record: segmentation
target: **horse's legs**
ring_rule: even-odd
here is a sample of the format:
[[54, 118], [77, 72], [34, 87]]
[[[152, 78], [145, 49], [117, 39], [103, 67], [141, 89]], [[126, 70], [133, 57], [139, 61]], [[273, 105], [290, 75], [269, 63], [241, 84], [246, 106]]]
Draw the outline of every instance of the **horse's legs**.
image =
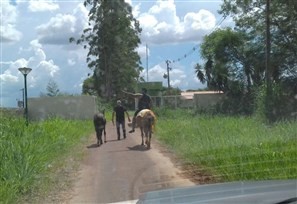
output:
[[[104, 129], [104, 141], [106, 144], [106, 132], [105, 125], [103, 131]], [[101, 141], [102, 143], [102, 140]]]
[[122, 128], [124, 140], [126, 137], [126, 132], [125, 121], [122, 122]]
[[149, 130], [148, 137], [148, 142], [147, 146], [148, 144], [148, 149], [150, 149], [151, 139], [152, 134], [152, 130]]
[[142, 141], [141, 145], [144, 145], [144, 132], [142, 127], [140, 127], [141, 133]]
[[117, 139], [120, 140], [120, 126], [118, 126], [117, 129]]
[[100, 146], [102, 143], [102, 131], [104, 130], [100, 129], [97, 129], [96, 132], [97, 141], [97, 145]]
[[151, 136], [151, 132], [150, 129], [146, 129], [145, 131], [145, 135], [146, 139], [145, 144], [146, 144], [148, 149], [150, 149], [150, 143], [151, 139], [150, 141]]
[[96, 130], [96, 134], [97, 142], [97, 146], [101, 145], [99, 143], [99, 132], [100, 131]]

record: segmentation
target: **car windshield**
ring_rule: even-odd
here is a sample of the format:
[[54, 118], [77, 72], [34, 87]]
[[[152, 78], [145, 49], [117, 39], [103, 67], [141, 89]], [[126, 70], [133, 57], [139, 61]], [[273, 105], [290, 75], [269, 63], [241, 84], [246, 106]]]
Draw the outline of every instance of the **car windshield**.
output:
[[280, 1], [197, 0], [39, 0], [1, 0], [0, 64], [1, 68], [0, 133], [0, 203], [189, 203], [207, 202], [212, 203], [279, 203], [284, 201], [295, 202], [297, 187], [297, 27], [297, 0]]

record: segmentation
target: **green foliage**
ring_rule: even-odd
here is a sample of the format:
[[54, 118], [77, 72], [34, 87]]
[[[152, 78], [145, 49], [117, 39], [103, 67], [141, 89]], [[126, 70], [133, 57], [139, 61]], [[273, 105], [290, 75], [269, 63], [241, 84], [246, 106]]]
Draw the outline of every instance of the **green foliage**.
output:
[[194, 168], [193, 171], [200, 175], [202, 171], [212, 175], [213, 179], [227, 181], [275, 179], [294, 179], [297, 175], [297, 151], [296, 147], [297, 137], [296, 139], [297, 126], [296, 121], [275, 123], [273, 126], [268, 126], [260, 121], [252, 117], [236, 117], [216, 116], [200, 115], [194, 116], [192, 112], [179, 110], [175, 111], [167, 109], [161, 112], [163, 114], [158, 117], [156, 137], [176, 152], [185, 163], [190, 165]]
[[178, 88], [168, 88], [170, 89], [163, 87], [162, 94], [164, 96], [169, 96], [180, 95], [181, 94], [181, 90]]
[[[207, 82], [208, 88], [215, 90], [226, 91], [230, 90], [229, 83], [235, 81], [241, 81], [243, 84], [243, 80], [241, 76], [245, 74], [245, 69], [247, 69], [242, 52], [243, 48], [243, 43], [246, 37], [243, 33], [233, 31], [229, 28], [222, 30], [220, 29], [215, 31], [209, 35], [205, 36], [204, 41], [201, 46], [201, 55], [205, 62], [204, 66], [197, 64], [195, 68], [195, 71], [199, 80], [203, 83]], [[248, 74], [248, 81], [250, 76]]]
[[57, 84], [54, 80], [50, 80], [48, 83], [47, 88], [46, 86], [47, 93], [46, 95], [51, 97], [56, 96], [58, 96], [60, 92], [60, 91]]
[[[297, 54], [296, 50], [297, 42], [297, 31], [295, 23], [297, 19], [297, 2], [294, 0], [289, 0], [285, 1], [270, 1], [270, 15], [269, 15], [271, 23], [270, 27], [271, 39], [271, 61], [269, 71], [272, 77], [273, 81], [279, 83], [280, 79], [284, 77], [288, 77], [297, 76]], [[259, 71], [265, 67], [262, 60], [262, 66], [261, 61], [260, 53], [265, 54], [265, 50], [262, 48], [266, 46], [266, 1], [247, 1], [227, 0], [222, 4], [220, 13], [231, 16], [235, 22], [237, 31], [244, 32], [249, 37], [245, 43], [246, 47], [246, 53], [249, 60], [248, 61], [250, 65], [255, 67]], [[261, 79], [256, 79], [258, 83]]]
[[[297, 1], [293, 0], [283, 1], [270, 1], [270, 22], [271, 44], [270, 63], [267, 69], [265, 63], [266, 53], [266, 1], [251, 1], [225, 0], [221, 7], [220, 13], [226, 16], [232, 17], [235, 23], [234, 31], [229, 28], [225, 29], [219, 29], [206, 36], [201, 46], [201, 55], [205, 61], [204, 65], [197, 64], [195, 68], [196, 75], [202, 83], [207, 83], [208, 88], [215, 90], [222, 90], [227, 95], [227, 99], [214, 110], [225, 113], [240, 113], [249, 114], [254, 113], [261, 118], [273, 122], [279, 120], [292, 118], [296, 117], [296, 104], [297, 54], [296, 50], [297, 44], [297, 31], [296, 27], [297, 13]], [[262, 89], [263, 85], [268, 82], [265, 79], [266, 72], [271, 78], [271, 90], [266, 88], [265, 94]], [[256, 90], [260, 90], [259, 94]]]
[[108, 101], [103, 98], [99, 97], [97, 97], [96, 100], [97, 105], [99, 112], [104, 112], [107, 120], [111, 121], [111, 115], [113, 111], [113, 108], [115, 103], [111, 102], [113, 101]]
[[[102, 96], [110, 100], [115, 95], [119, 95], [122, 89], [131, 90], [135, 88], [140, 73], [143, 68], [140, 65], [140, 58], [136, 50], [140, 42], [139, 36], [141, 31], [138, 21], [132, 16], [132, 9], [130, 5], [124, 1], [119, 1], [101, 0], [97, 1], [87, 0], [83, 3], [86, 7], [90, 7], [89, 18], [89, 27], [84, 30], [80, 39], [76, 40], [73, 38], [68, 39], [71, 42], [75, 42], [84, 46], [84, 48], [89, 50], [87, 58], [88, 67], [93, 71], [93, 84], [98, 96]], [[89, 84], [89, 79], [86, 80], [85, 85]]]
[[285, 120], [293, 120], [297, 118], [297, 112], [296, 114], [297, 106], [297, 100], [293, 95], [288, 93], [287, 87], [282, 84], [273, 83], [270, 95], [268, 95], [267, 88], [266, 84], [258, 88], [256, 94], [256, 106], [257, 108], [255, 114], [256, 117], [261, 120], [269, 123], [274, 122]]
[[96, 96], [97, 94], [95, 88], [95, 80], [93, 76], [91, 77], [90, 77], [85, 80], [84, 79], [82, 90], [82, 94], [88, 95], [92, 95]]
[[9, 117], [2, 114], [1, 121], [0, 154], [1, 159], [0, 172], [0, 203], [17, 203], [19, 198], [22, 196], [35, 193], [43, 190], [43, 185], [47, 185], [48, 179], [47, 174], [55, 168], [64, 157], [62, 156], [70, 152], [75, 155], [73, 152], [82, 139], [89, 136], [93, 130], [92, 121], [77, 121], [63, 120], [58, 118], [36, 123], [32, 123], [26, 128], [23, 118]]

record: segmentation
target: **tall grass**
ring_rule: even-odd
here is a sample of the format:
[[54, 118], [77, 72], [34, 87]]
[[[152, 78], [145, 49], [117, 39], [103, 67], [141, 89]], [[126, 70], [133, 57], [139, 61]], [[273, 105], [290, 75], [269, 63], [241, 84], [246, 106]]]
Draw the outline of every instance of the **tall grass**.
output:
[[0, 172], [0, 203], [15, 203], [20, 196], [32, 193], [32, 191], [38, 190], [40, 184], [47, 181], [47, 173], [60, 162], [64, 155], [71, 151], [75, 151], [74, 147], [81, 143], [83, 139], [90, 135], [93, 130], [92, 121], [72, 121], [55, 118], [41, 122], [31, 123], [27, 128], [23, 119], [14, 117], [1, 115], [0, 142], [0, 155], [1, 159]]
[[229, 181], [238, 180], [284, 179], [297, 178], [297, 121], [275, 123], [274, 125], [268, 126], [251, 117], [238, 117], [195, 115], [189, 111], [179, 110], [174, 111], [170, 110], [156, 110], [159, 116], [157, 126], [158, 127], [156, 137], [173, 149], [187, 163], [192, 165], [199, 170], [210, 173], [219, 180]]

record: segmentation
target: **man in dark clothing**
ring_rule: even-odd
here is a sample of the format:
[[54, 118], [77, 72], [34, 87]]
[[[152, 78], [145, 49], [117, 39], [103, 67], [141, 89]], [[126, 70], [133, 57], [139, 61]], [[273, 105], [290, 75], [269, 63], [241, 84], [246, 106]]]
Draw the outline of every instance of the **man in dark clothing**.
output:
[[123, 107], [120, 100], [117, 101], [117, 106], [114, 107], [114, 110], [112, 116], [112, 121], [114, 125], [114, 116], [116, 116], [116, 124], [118, 140], [120, 140], [120, 126], [122, 126], [123, 135], [124, 139], [126, 138], [125, 121], [125, 112], [128, 118], [129, 122], [131, 121], [127, 110], [125, 107]]
[[131, 133], [135, 132], [136, 118], [137, 115], [141, 110], [146, 109], [151, 109], [152, 101], [151, 102], [151, 98], [148, 94], [147, 96], [147, 89], [143, 88], [142, 91], [142, 95], [139, 99], [138, 105], [138, 109], [135, 111], [132, 121], [132, 130], [129, 131], [129, 133]]

